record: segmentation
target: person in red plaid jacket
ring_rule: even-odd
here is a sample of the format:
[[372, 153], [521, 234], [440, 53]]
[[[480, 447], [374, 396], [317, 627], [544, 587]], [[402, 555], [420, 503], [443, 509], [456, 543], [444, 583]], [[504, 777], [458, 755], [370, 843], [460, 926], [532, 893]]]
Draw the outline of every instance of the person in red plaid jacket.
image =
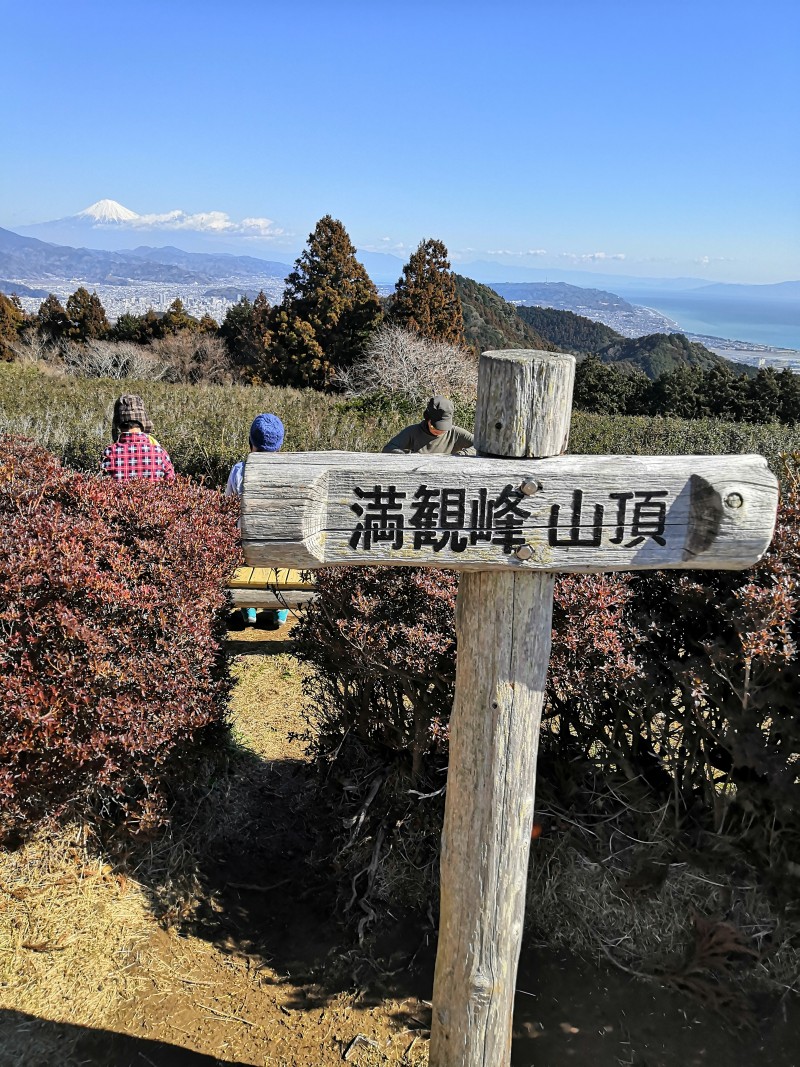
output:
[[153, 426], [147, 414], [143, 399], [135, 394], [124, 394], [115, 402], [112, 426], [113, 443], [104, 450], [101, 462], [102, 471], [120, 483], [139, 478], [154, 481], [170, 481], [175, 479], [175, 472], [168, 453], [152, 436]]

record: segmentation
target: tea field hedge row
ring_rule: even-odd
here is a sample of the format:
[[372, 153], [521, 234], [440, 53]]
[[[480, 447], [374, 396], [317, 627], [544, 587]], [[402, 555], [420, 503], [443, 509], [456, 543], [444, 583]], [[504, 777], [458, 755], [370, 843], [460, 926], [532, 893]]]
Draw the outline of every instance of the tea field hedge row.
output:
[[[0, 431], [28, 436], [75, 469], [93, 471], [109, 438], [113, 401], [121, 391], [139, 392], [145, 399], [155, 426], [155, 435], [168, 450], [179, 473], [205, 478], [209, 485], [223, 485], [232, 465], [246, 454], [248, 427], [254, 416], [263, 410], [278, 413], [286, 427], [285, 449], [293, 451], [338, 449], [376, 452], [399, 428], [420, 416], [418, 412], [381, 397], [349, 400], [312, 391], [273, 387], [176, 385], [164, 383], [99, 380], [49, 376], [34, 368], [0, 364]], [[796, 426], [729, 423], [711, 419], [685, 420], [675, 418], [608, 416], [574, 412], [569, 451], [580, 454], [706, 454], [754, 452], [763, 453], [777, 470], [779, 453], [800, 450], [800, 429]], [[456, 415], [461, 424], [471, 428], [475, 411], [462, 407]]]

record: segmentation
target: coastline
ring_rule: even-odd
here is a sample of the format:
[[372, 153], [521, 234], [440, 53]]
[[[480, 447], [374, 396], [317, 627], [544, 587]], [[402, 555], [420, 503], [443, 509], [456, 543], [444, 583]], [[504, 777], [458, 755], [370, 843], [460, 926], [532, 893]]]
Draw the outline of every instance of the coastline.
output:
[[800, 373], [800, 350], [784, 348], [708, 335], [686, 334], [689, 340], [703, 344], [706, 348], [727, 359], [737, 362], [758, 366], [772, 366], [779, 370], [787, 367]]
[[637, 303], [636, 307], [661, 316], [668, 325], [669, 332], [681, 333], [691, 341], [702, 344], [711, 351], [729, 360], [755, 366], [772, 366], [779, 370], [787, 367], [800, 374], [800, 349], [791, 348], [700, 333], [692, 332], [682, 327], [679, 323], [656, 308]]

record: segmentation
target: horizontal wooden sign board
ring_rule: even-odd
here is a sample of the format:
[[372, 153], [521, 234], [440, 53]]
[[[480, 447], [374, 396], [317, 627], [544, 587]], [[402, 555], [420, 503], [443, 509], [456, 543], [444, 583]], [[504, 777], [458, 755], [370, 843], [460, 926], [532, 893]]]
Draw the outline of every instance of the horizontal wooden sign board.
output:
[[471, 569], [516, 568], [570, 572], [668, 568], [741, 569], [761, 558], [772, 537], [778, 498], [777, 480], [761, 456], [562, 456], [540, 460], [328, 452], [306, 453], [251, 453], [245, 465], [241, 526], [244, 555], [248, 565], [313, 568], [329, 565], [410, 565]]

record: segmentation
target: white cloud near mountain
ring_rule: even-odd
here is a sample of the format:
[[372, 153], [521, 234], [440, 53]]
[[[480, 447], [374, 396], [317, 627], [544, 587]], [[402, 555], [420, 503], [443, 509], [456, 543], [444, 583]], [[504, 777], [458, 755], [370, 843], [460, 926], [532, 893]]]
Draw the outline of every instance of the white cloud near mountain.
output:
[[271, 238], [283, 235], [285, 231], [270, 219], [263, 217], [248, 217], [238, 221], [231, 218], [227, 213], [219, 211], [198, 212], [190, 214], [179, 209], [164, 213], [142, 214], [131, 220], [126, 220], [125, 225], [135, 229], [188, 230], [210, 233], [237, 235], [247, 237]]
[[569, 252], [548, 253], [546, 249], [529, 249], [522, 251], [516, 251], [509, 249], [490, 249], [484, 254], [492, 256], [500, 256], [521, 258], [526, 257], [543, 257], [549, 255], [575, 263], [589, 263], [609, 261], [621, 261], [626, 259], [626, 255], [622, 253], [609, 253], [602, 251], [581, 254]]
[[580, 254], [568, 253], [560, 253], [561, 256], [575, 262], [592, 262], [615, 261], [621, 261], [626, 259], [625, 253], [609, 253], [600, 251], [598, 252]]
[[217, 235], [233, 235], [245, 238], [274, 238], [285, 234], [285, 230], [266, 217], [247, 217], [238, 222], [225, 212], [213, 211], [189, 213], [179, 209], [166, 212], [140, 214], [111, 199], [101, 199], [68, 219], [56, 220], [60, 223], [87, 225], [101, 228], [167, 231], [178, 231]]

